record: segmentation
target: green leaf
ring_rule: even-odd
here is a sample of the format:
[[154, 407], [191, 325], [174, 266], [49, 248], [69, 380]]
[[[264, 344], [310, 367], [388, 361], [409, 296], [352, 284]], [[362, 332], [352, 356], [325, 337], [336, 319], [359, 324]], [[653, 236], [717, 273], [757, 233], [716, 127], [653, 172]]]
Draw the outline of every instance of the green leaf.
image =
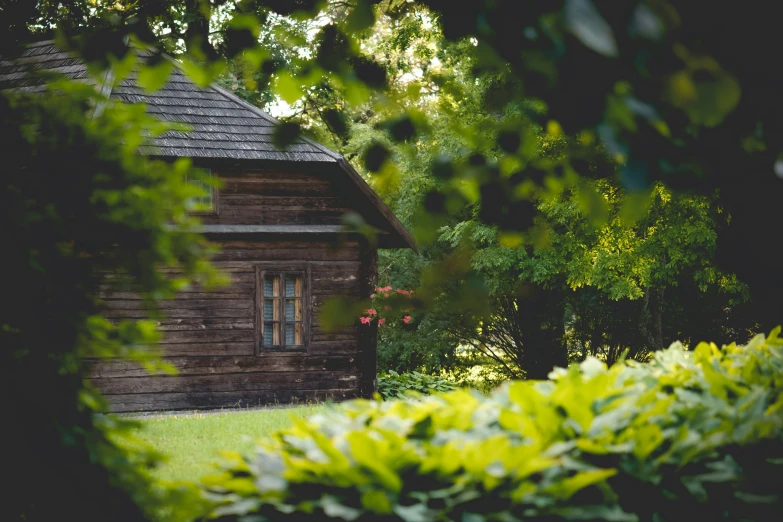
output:
[[276, 86], [276, 91], [285, 102], [292, 104], [302, 98], [303, 92], [300, 82], [295, 79], [289, 72], [283, 72], [278, 76]]
[[666, 98], [673, 105], [684, 110], [693, 123], [710, 127], [716, 126], [722, 122], [728, 114], [732, 112], [740, 101], [741, 95], [740, 85], [736, 78], [722, 69], [715, 61], [707, 57], [692, 58], [683, 51], [689, 67], [679, 71], [669, 77], [666, 86]]
[[556, 496], [560, 498], [567, 499], [571, 497], [580, 490], [597, 483], [605, 481], [608, 478], [617, 474], [617, 469], [600, 469], [580, 472], [573, 476], [563, 480], [551, 488], [551, 492]]
[[348, 30], [356, 33], [361, 32], [373, 26], [375, 19], [373, 3], [369, 1], [359, 1], [348, 16], [346, 22]]
[[161, 88], [167, 81], [173, 68], [173, 63], [167, 59], [163, 58], [154, 63], [149, 61], [141, 66], [138, 73], [138, 84], [143, 88], [149, 92], [155, 91]]
[[387, 494], [380, 490], [374, 490], [370, 491], [367, 491], [362, 494], [361, 501], [363, 506], [370, 511], [377, 514], [389, 514], [393, 512], [392, 504]]

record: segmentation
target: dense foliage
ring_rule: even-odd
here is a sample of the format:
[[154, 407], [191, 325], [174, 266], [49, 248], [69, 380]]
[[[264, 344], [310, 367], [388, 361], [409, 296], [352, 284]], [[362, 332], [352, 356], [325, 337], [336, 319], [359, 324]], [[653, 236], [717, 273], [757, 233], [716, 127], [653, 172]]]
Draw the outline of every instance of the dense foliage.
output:
[[387, 399], [403, 398], [407, 397], [410, 393], [428, 395], [433, 393], [451, 391], [458, 387], [452, 382], [439, 376], [424, 374], [417, 372], [412, 372], [400, 374], [395, 371], [391, 371], [387, 374], [378, 376], [378, 392], [382, 398]]
[[652, 362], [607, 366], [591, 356], [579, 367], [557, 370], [548, 382], [518, 381], [505, 386], [490, 397], [462, 390], [414, 401], [356, 402], [301, 422], [259, 446], [256, 454], [246, 460], [235, 454], [223, 473], [209, 478], [209, 495], [220, 504], [212, 514], [222, 520], [275, 520], [287, 513], [301, 520], [553, 520], [691, 520], [695, 512], [706, 520], [776, 520], [783, 488], [772, 478], [780, 474], [783, 463], [783, 341], [775, 330], [768, 338], [758, 335], [747, 346], [703, 344], [688, 352], [679, 343], [655, 354]]
[[[0, 225], [4, 236], [0, 330], [0, 403], [4, 417], [5, 464], [9, 480], [5, 481], [2, 509], [6, 520], [143, 520], [159, 512], [174, 520], [183, 515], [171, 491], [151, 485], [147, 470], [159, 460], [157, 453], [131, 440], [128, 422], [99, 415], [108, 408], [98, 393], [84, 383], [91, 357], [125, 357], [153, 368], [158, 362], [144, 349], [158, 337], [152, 321], [112, 323], [102, 317], [98, 290], [105, 273], [130, 275], [153, 311], [153, 300], [169, 296], [187, 280], [214, 281], [217, 277], [206, 260], [211, 249], [202, 237], [187, 231], [194, 222], [185, 212], [186, 199], [199, 193], [184, 180], [190, 163], [153, 161], [135, 153], [142, 140], [167, 128], [145, 115], [141, 107], [116, 105], [101, 97], [92, 86], [61, 80], [52, 84], [49, 96], [0, 93], [0, 152], [3, 158], [3, 180], [0, 189]], [[168, 278], [157, 269], [161, 266], [179, 267], [182, 278]], [[170, 230], [169, 224], [179, 225], [180, 231]]]

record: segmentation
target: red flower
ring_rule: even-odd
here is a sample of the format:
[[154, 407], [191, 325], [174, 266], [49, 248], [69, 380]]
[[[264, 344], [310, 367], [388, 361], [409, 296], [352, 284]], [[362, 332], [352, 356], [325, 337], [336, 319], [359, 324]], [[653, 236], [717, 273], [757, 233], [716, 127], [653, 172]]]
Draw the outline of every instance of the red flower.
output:
[[377, 315], [377, 311], [374, 309], [370, 309], [365, 312], [369, 315]]
[[384, 310], [388, 310], [386, 311], [393, 309], [390, 306], [386, 305], [383, 306]]
[[362, 324], [369, 324], [372, 320], [372, 318], [368, 317], [360, 317], [360, 320]]
[[382, 318], [378, 320], [378, 324], [379, 326], [384, 324], [385, 320], [385, 319]]
[[407, 315], [403, 317], [403, 321], [406, 325], [407, 324], [410, 322], [411, 319], [411, 316], [409, 315]]

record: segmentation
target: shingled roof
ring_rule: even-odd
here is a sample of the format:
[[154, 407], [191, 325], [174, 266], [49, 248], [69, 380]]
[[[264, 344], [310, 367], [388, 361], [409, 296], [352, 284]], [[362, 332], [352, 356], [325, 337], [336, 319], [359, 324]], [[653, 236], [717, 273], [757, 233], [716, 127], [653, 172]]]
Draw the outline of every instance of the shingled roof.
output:
[[[299, 138], [283, 151], [273, 145], [272, 136], [277, 120], [214, 84], [203, 90], [196, 85], [176, 66], [165, 85], [159, 90], [151, 93], [138, 86], [133, 76], [125, 79], [109, 90], [110, 98], [130, 103], [145, 103], [149, 113], [162, 120], [186, 124], [190, 128], [190, 132], [170, 132], [153, 140], [151, 146], [141, 152], [168, 157], [180, 157], [325, 162], [335, 162], [340, 155], [304, 138]], [[45, 70], [60, 73], [72, 79], [92, 81], [85, 65], [78, 57], [61, 49], [51, 40], [29, 45], [17, 60], [0, 62], [0, 89], [12, 88], [16, 90], [39, 91], [44, 90], [43, 79], [29, 73], [34, 71]]]
[[272, 144], [272, 135], [279, 122], [270, 115], [214, 84], [204, 88], [197, 87], [183, 72], [176, 61], [168, 57], [176, 65], [165, 85], [160, 89], [151, 93], [138, 86], [133, 75], [112, 86], [111, 77], [106, 77], [102, 85], [98, 85], [81, 59], [70, 52], [60, 48], [52, 41], [43, 41], [27, 46], [18, 58], [11, 60], [0, 57], [0, 90], [11, 90], [23, 92], [43, 92], [46, 88], [44, 78], [34, 72], [43, 70], [62, 74], [71, 79], [95, 84], [113, 99], [129, 103], [145, 103], [148, 113], [164, 121], [183, 123], [190, 129], [186, 132], [170, 131], [154, 139], [139, 152], [162, 157], [186, 157], [203, 159], [258, 160], [337, 164], [365, 196], [369, 199], [405, 245], [416, 249], [415, 241], [407, 230], [354, 169], [341, 155], [307, 138], [300, 137], [283, 150]]

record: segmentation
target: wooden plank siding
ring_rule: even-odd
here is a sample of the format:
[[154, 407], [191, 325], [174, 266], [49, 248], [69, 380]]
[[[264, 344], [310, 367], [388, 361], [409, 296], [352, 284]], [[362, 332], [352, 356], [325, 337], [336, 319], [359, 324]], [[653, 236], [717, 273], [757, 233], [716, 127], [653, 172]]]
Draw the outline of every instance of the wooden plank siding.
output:
[[219, 213], [202, 216], [203, 224], [248, 225], [278, 224], [295, 225], [339, 225], [344, 214], [355, 210], [355, 205], [346, 195], [345, 190], [335, 190], [343, 174], [328, 166], [321, 166], [295, 173], [273, 169], [238, 169], [231, 171], [222, 170], [218, 175], [221, 185], [217, 192]]
[[[377, 251], [362, 240], [320, 235], [295, 238], [266, 235], [257, 239], [213, 239], [221, 250], [212, 260], [230, 279], [230, 284], [208, 291], [196, 286], [182, 290], [175, 299], [159, 303], [164, 317], [157, 322], [163, 338], [155, 348], [166, 361], [178, 370], [178, 376], [151, 375], [135, 363], [122, 360], [93, 361], [90, 370], [90, 381], [106, 396], [113, 412], [190, 409], [260, 405], [330, 399], [338, 401], [372, 394], [375, 388], [376, 332], [361, 324], [328, 332], [318, 321], [319, 309], [332, 297], [368, 297], [377, 281]], [[203, 217], [204, 223], [229, 224], [279, 223], [269, 216], [280, 216], [285, 224], [301, 222], [323, 224], [327, 213], [336, 221], [349, 208], [328, 184], [309, 175], [276, 176], [252, 178], [242, 175], [221, 176], [219, 215]], [[306, 351], [272, 352], [257, 347], [256, 266], [273, 267], [305, 262], [309, 268], [308, 295], [310, 320]], [[145, 305], [131, 285], [109, 274], [100, 286], [100, 296], [106, 304], [105, 316], [113, 321], [146, 317]]]

